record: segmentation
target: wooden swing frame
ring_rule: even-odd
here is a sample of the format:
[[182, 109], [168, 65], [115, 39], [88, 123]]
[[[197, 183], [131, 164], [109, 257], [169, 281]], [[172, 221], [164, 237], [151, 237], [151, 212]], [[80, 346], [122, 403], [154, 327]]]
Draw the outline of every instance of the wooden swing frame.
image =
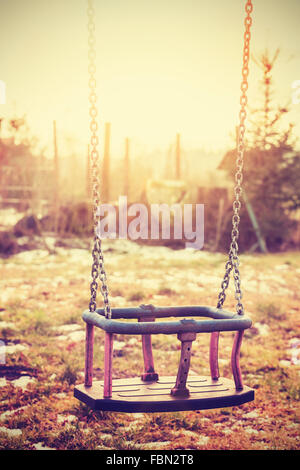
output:
[[[148, 412], [179, 411], [190, 409], [203, 409], [238, 405], [254, 399], [254, 391], [243, 385], [239, 359], [244, 330], [251, 326], [251, 320], [243, 315], [232, 314], [221, 309], [197, 306], [169, 307], [155, 307], [151, 305], [142, 305], [136, 308], [120, 308], [112, 309], [112, 319], [106, 319], [104, 309], [98, 309], [94, 312], [86, 311], [82, 314], [86, 325], [85, 384], [75, 387], [74, 395], [94, 409], [131, 412], [144, 411]], [[115, 334], [128, 334], [141, 335], [144, 364], [144, 370], [140, 378], [117, 380], [113, 381], [113, 342]], [[152, 351], [152, 334], [176, 334], [181, 343], [181, 352], [177, 377], [160, 377], [155, 369]], [[188, 376], [192, 351], [192, 344], [198, 333], [211, 333], [210, 348], [210, 377], [200, 376]], [[218, 345], [220, 331], [236, 331], [231, 354], [231, 362], [233, 381], [219, 376], [218, 357]], [[93, 360], [94, 326], [105, 331], [104, 380], [93, 383]], [[176, 320], [154, 322], [158, 318], [166, 318], [175, 316]], [[203, 317], [206, 319], [197, 320], [189, 317]], [[137, 320], [128, 322], [120, 321], [120, 319]]]

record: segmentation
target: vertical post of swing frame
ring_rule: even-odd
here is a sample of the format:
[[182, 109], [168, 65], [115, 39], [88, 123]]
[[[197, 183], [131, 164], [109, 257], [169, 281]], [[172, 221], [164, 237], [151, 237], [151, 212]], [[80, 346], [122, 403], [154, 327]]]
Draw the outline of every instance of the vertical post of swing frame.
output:
[[105, 347], [104, 370], [104, 387], [103, 398], [111, 398], [112, 394], [112, 371], [113, 349], [113, 333], [109, 333], [105, 332]]
[[233, 345], [231, 357], [231, 363], [232, 371], [236, 388], [237, 391], [243, 389], [243, 383], [241, 374], [240, 363], [239, 364], [240, 352], [241, 346], [244, 333], [244, 330], [240, 330], [236, 332]]
[[190, 394], [189, 390], [186, 385], [188, 377], [188, 371], [189, 373], [191, 355], [192, 343], [196, 338], [196, 332], [186, 332], [184, 333], [180, 333], [177, 335], [179, 340], [181, 341], [181, 355], [178, 370], [175, 386], [171, 390], [171, 395], [175, 397], [188, 397]]
[[[159, 378], [158, 374], [155, 371], [154, 365], [154, 361], [152, 349], [152, 340], [150, 334], [142, 335], [142, 345], [144, 364], [144, 371], [141, 376], [141, 380], [145, 382], [150, 381], [157, 381]], [[155, 321], [155, 316], [151, 317], [140, 317], [138, 322], [150, 322]]]
[[90, 387], [92, 386], [93, 376], [93, 357], [94, 335], [94, 325], [88, 324], [87, 322], [86, 326], [86, 330], [85, 359], [85, 385], [86, 387]]
[[219, 332], [213, 332], [212, 334], [211, 332], [210, 345], [210, 357], [209, 355], [210, 361], [210, 365], [211, 379], [214, 380], [218, 380], [220, 375], [219, 374], [218, 356], [219, 336]]

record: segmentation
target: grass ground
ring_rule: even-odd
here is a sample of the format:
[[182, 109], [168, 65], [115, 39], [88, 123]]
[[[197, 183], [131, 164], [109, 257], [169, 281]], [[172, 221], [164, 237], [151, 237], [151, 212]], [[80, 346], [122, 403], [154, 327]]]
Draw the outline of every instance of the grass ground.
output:
[[[262, 255], [243, 255], [240, 260], [246, 314], [252, 318], [253, 326], [246, 332], [241, 355], [241, 367], [245, 383], [255, 389], [255, 401], [238, 407], [201, 411], [153, 414], [93, 412], [73, 397], [74, 384], [83, 382], [85, 325], [81, 319], [82, 310], [87, 308], [88, 302], [91, 257], [86, 250], [59, 249], [53, 254], [39, 250], [20, 253], [0, 262], [1, 277], [0, 318], [0, 397], [0, 449], [205, 449], [290, 450], [299, 449], [299, 393], [300, 347], [299, 312], [300, 252]], [[194, 304], [215, 306], [224, 268], [225, 256], [206, 252], [174, 251], [167, 248], [141, 246], [125, 241], [111, 241], [104, 244], [112, 306], [135, 306], [145, 302], [160, 305], [189, 305]], [[117, 378], [141, 374], [142, 365], [140, 337], [117, 336], [114, 373]], [[176, 375], [180, 351], [176, 336], [153, 336], [154, 356], [158, 372], [162, 375]], [[191, 373], [209, 375], [208, 360], [209, 335], [199, 335], [193, 346]], [[225, 333], [221, 335], [220, 350], [221, 375], [231, 377], [230, 356], [233, 334]], [[95, 349], [95, 377], [103, 378], [103, 332], [97, 329]], [[234, 298], [231, 290], [225, 305], [227, 310], [234, 309]]]

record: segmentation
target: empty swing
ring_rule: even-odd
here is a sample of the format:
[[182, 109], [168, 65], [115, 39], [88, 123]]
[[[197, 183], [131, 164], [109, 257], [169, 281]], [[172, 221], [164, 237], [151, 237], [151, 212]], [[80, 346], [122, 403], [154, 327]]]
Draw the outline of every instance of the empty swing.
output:
[[[101, 241], [96, 230], [99, 220], [98, 208], [99, 198], [98, 163], [99, 156], [97, 148], [98, 143], [96, 118], [97, 112], [96, 104], [94, 14], [92, 0], [88, 0], [89, 60], [89, 67], [91, 151], [93, 188], [94, 237], [91, 290], [89, 309], [84, 312], [82, 317], [86, 324], [85, 379], [84, 384], [77, 385], [74, 390], [74, 396], [95, 410], [102, 410], [124, 412], [150, 412], [194, 410], [217, 408], [239, 405], [254, 400], [254, 390], [243, 384], [239, 361], [240, 352], [244, 331], [251, 326], [251, 320], [245, 316], [242, 298], [238, 251], [238, 243], [242, 187], [245, 125], [247, 100], [249, 52], [252, 4], [251, 0], [247, 0], [245, 7], [246, 12], [245, 25], [239, 123], [235, 181], [231, 241], [228, 258], [216, 308], [203, 306], [156, 307], [152, 305], [143, 305], [131, 308], [110, 308], [109, 297]], [[144, 371], [140, 377], [112, 380], [113, 344], [115, 334], [132, 335], [141, 335], [144, 364]], [[160, 377], [155, 369], [152, 351], [151, 336], [157, 334], [172, 335], [176, 334], [181, 344], [181, 353], [177, 376]], [[198, 333], [211, 333], [209, 354], [210, 376], [188, 376], [192, 350], [192, 344]], [[232, 379], [219, 376], [218, 353], [219, 334], [223, 331], [236, 331], [231, 354]], [[104, 381], [93, 381], [93, 351], [95, 326], [105, 331]], [[223, 309], [231, 273], [234, 279], [236, 306], [236, 314]], [[97, 308], [96, 300], [99, 279], [101, 283], [101, 291], [104, 302], [104, 308]], [[163, 321], [171, 316], [173, 320]]]

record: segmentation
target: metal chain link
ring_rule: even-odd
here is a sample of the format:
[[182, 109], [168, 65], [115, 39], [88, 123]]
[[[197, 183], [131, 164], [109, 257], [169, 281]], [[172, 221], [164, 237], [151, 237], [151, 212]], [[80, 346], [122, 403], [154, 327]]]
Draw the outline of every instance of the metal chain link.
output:
[[236, 162], [235, 185], [234, 189], [235, 199], [233, 203], [233, 212], [232, 223], [231, 242], [229, 252], [229, 258], [225, 266], [225, 273], [221, 287], [221, 291], [218, 297], [218, 301], [217, 308], [222, 308], [226, 297], [226, 290], [229, 284], [231, 271], [233, 271], [233, 275], [235, 288], [235, 299], [237, 300], [236, 309], [238, 314], [243, 315], [244, 309], [242, 301], [241, 278], [239, 268], [238, 248], [239, 228], [242, 190], [243, 170], [245, 142], [245, 128], [247, 97], [246, 92], [248, 88], [248, 82], [250, 50], [250, 40], [251, 36], [250, 29], [252, 22], [251, 14], [253, 9], [252, 0], [246, 0], [245, 10], [247, 14], [244, 23], [245, 27], [243, 55], [242, 80], [241, 87], [242, 94], [240, 100], [239, 124], [238, 131], [237, 155]]
[[90, 286], [91, 296], [89, 306], [89, 310], [92, 312], [96, 310], [96, 301], [98, 286], [98, 277], [102, 285], [100, 289], [103, 297], [105, 314], [106, 318], [111, 318], [111, 309], [108, 296], [109, 294], [107, 283], [107, 278], [104, 266], [104, 261], [100, 237], [97, 231], [100, 220], [99, 207], [100, 200], [99, 189], [99, 153], [97, 148], [99, 141], [97, 133], [98, 127], [96, 118], [98, 113], [96, 105], [97, 100], [96, 91], [96, 67], [95, 60], [96, 56], [95, 43], [95, 24], [94, 20], [95, 12], [93, 4], [93, 0], [88, 0], [87, 12], [88, 18], [88, 50], [89, 98], [90, 108], [89, 112], [90, 118], [90, 150], [91, 166], [93, 190], [92, 194], [93, 200], [93, 215], [94, 237], [94, 243], [92, 251], [93, 262], [91, 271], [92, 279]]

